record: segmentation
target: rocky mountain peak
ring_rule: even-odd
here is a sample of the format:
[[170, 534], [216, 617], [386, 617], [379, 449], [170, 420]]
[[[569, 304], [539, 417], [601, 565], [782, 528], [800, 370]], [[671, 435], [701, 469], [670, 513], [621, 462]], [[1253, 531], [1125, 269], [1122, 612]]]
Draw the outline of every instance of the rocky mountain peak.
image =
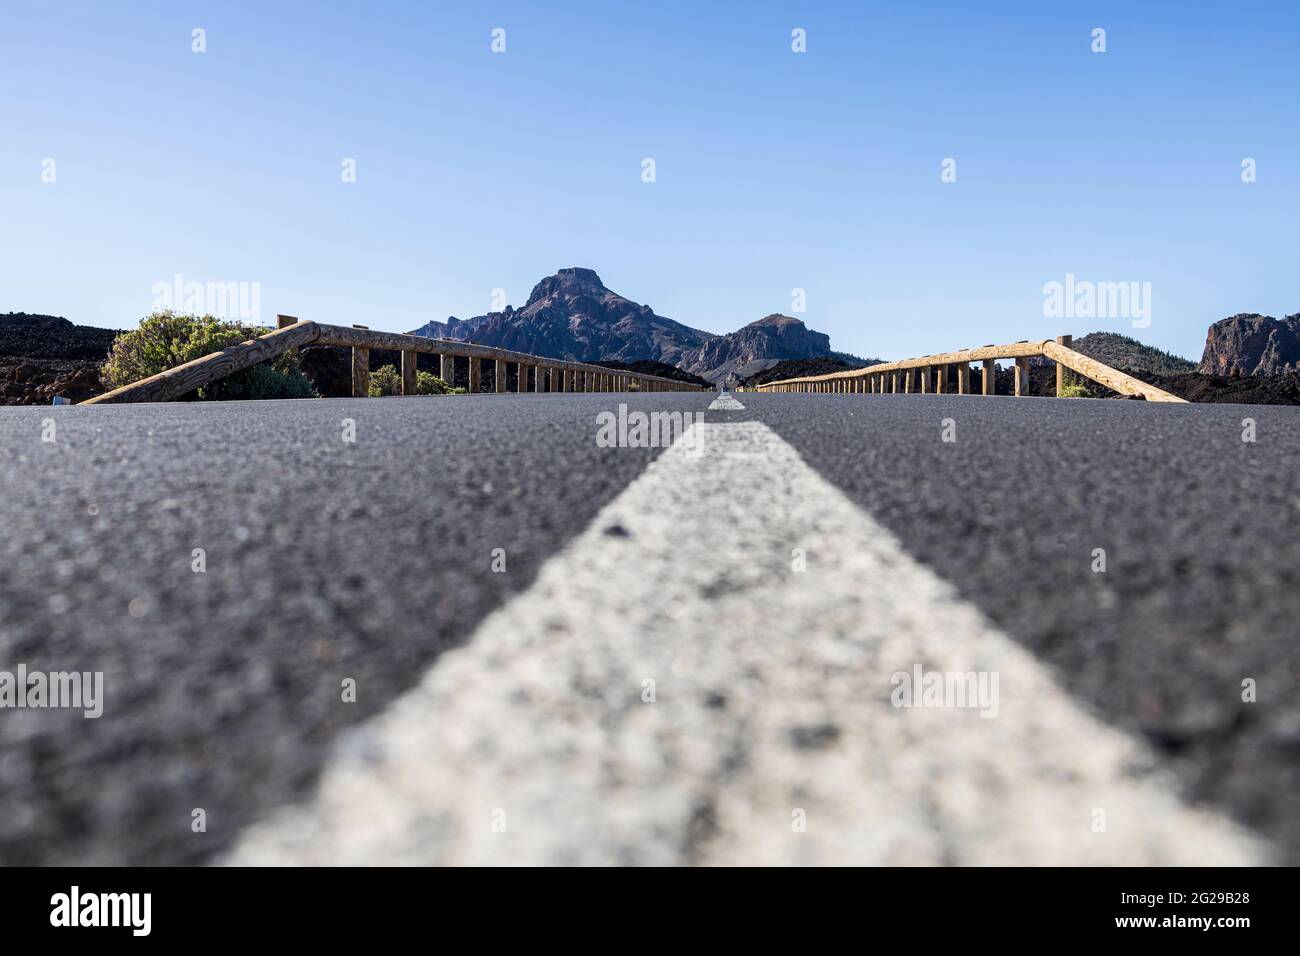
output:
[[803, 325], [804, 323], [799, 319], [779, 313], [774, 313], [750, 323], [745, 328], [765, 326], [773, 326], [793, 324]]
[[611, 293], [594, 270], [580, 267], [560, 268], [555, 275], [544, 278], [534, 286], [526, 303], [525, 308], [545, 299], [556, 297], [571, 297], [584, 296], [599, 298]]
[[1300, 367], [1300, 313], [1280, 319], [1252, 313], [1242, 313], [1219, 321], [1210, 326], [1199, 370], [1204, 373], [1225, 376], [1237, 375], [1276, 374]]

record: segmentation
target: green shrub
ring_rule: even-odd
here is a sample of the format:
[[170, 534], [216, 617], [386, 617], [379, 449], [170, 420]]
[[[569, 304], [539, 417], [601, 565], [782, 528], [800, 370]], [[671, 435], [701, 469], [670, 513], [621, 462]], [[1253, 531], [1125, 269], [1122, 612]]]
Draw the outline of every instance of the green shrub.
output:
[[[270, 329], [204, 316], [177, 314], [168, 310], [145, 316], [137, 330], [123, 333], [117, 337], [101, 369], [101, 377], [108, 388], [117, 388], [267, 333]], [[199, 388], [193, 396], [201, 400], [291, 398], [312, 397], [316, 394], [311, 382], [301, 371], [297, 350], [290, 350], [265, 363], [244, 370]]]
[[[386, 365], [372, 372], [370, 378], [370, 388], [369, 393], [371, 397], [399, 396], [402, 394], [400, 373], [395, 365]], [[460, 388], [453, 389], [442, 379], [430, 373], [417, 370], [416, 383], [416, 395], [464, 394], [466, 389]]]
[[1067, 383], [1062, 386], [1058, 397], [1069, 398], [1085, 398], [1089, 397], [1089, 391], [1086, 386], [1080, 383]]
[[394, 365], [386, 365], [370, 373], [369, 396], [374, 397], [397, 396], [401, 395], [401, 377]]
[[462, 388], [453, 388], [444, 379], [427, 372], [417, 371], [417, 394], [426, 395], [457, 394], [465, 394], [466, 390]]

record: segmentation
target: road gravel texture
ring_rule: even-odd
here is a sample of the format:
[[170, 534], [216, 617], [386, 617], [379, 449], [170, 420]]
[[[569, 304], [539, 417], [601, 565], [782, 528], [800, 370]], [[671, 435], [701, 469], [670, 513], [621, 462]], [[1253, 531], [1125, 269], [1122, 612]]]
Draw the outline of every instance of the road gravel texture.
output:
[[[0, 667], [105, 672], [105, 715], [96, 721], [62, 710], [0, 710], [0, 863], [197, 863], [222, 859], [252, 826], [314, 799], [331, 759], [436, 666], [444, 651], [462, 646], [490, 614], [529, 591], [542, 569], [660, 456], [661, 448], [598, 448], [596, 413], [618, 407], [705, 412], [715, 395], [521, 395], [516, 396], [0, 409]], [[818, 396], [743, 394], [743, 408], [707, 411], [709, 423], [759, 422], [788, 443], [817, 475], [895, 537], [902, 548], [1032, 656], [1085, 714], [1136, 742], [1189, 805], [1249, 829], [1283, 862], [1300, 860], [1300, 651], [1296, 651], [1300, 413], [1294, 408], [942, 396]], [[356, 680], [356, 703], [341, 702], [342, 679]], [[1244, 679], [1257, 681], [1258, 702], [1241, 701]], [[206, 811], [207, 832], [191, 831], [194, 809]], [[1255, 442], [1242, 442], [1245, 417], [1255, 419]], [[192, 571], [195, 547], [205, 549], [206, 571]], [[493, 572], [494, 548], [505, 549], [506, 571]], [[1093, 572], [1095, 548], [1106, 549], [1106, 571]], [[43, 420], [54, 421], [56, 440], [42, 442]], [[941, 441], [946, 418], [955, 426], [956, 442]], [[356, 442], [344, 441], [345, 419], [356, 422]]]

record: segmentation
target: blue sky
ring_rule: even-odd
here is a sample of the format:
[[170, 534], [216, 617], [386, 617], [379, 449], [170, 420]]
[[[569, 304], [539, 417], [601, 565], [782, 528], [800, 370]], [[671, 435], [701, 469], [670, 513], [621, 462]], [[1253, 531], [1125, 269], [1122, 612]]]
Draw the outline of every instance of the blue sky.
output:
[[[47, 312], [96, 326], [131, 327], [152, 308], [155, 282], [259, 282], [262, 312], [405, 331], [431, 319], [488, 312], [494, 288], [519, 307], [537, 280], [563, 266], [590, 266], [615, 290], [683, 323], [721, 333], [792, 305], [792, 289], [806, 289], [805, 320], [843, 350], [892, 358], [973, 345], [1108, 328], [1198, 358], [1208, 324], [1234, 312], [1300, 312], [1296, 231], [1300, 197], [1300, 3], [1038, 3], [259, 3], [109, 2], [6, 5], [0, 41], [0, 310]], [[1070, 273], [1083, 281], [1151, 282], [1151, 326], [1135, 331], [1129, 318], [1045, 318], [1043, 286]], [[793, 28], [806, 29], [807, 53], [791, 52]], [[506, 53], [491, 52], [491, 30], [506, 29]], [[193, 28], [206, 30], [207, 53], [191, 52]], [[1242, 159], [1257, 161], [1257, 182], [1241, 182]], [[1093, 28], [1106, 29], [1106, 53], [1091, 52]], [[941, 162], [956, 159], [957, 181], [940, 182]], [[356, 183], [341, 181], [343, 159], [356, 159]], [[643, 158], [656, 160], [656, 182], [642, 182]], [[44, 159], [55, 159], [56, 181], [41, 182]]]

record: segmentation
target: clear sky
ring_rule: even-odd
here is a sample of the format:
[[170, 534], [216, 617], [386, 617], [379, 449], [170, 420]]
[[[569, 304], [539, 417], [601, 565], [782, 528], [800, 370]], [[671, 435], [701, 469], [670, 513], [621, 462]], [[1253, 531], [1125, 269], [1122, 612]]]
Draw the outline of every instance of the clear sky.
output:
[[[771, 312], [792, 312], [792, 289], [806, 290], [805, 320], [842, 350], [893, 358], [971, 345], [1109, 329], [1197, 358], [1209, 323], [1236, 312], [1300, 312], [1300, 2], [708, 3], [164, 2], [4, 3], [0, 45], [0, 311], [45, 312], [95, 326], [132, 327], [152, 306], [159, 281], [258, 282], [263, 321], [277, 313], [391, 330], [489, 311], [494, 288], [520, 307], [536, 280], [566, 265], [593, 267], [612, 289], [692, 326], [724, 333]], [[1134, 331], [1130, 318], [1045, 318], [1043, 285], [1072, 273], [1082, 281], [1151, 283], [1150, 327]], [[206, 53], [192, 53], [192, 29], [206, 30]], [[1106, 53], [1091, 52], [1095, 27], [1106, 29]], [[492, 53], [492, 29], [505, 29], [506, 52]], [[1242, 183], [1244, 158], [1256, 160], [1257, 182]], [[806, 30], [806, 53], [791, 51], [793, 29]], [[944, 159], [956, 159], [956, 182], [940, 181]], [[654, 158], [656, 181], [642, 182], [642, 159]], [[343, 182], [342, 162], [356, 160], [356, 182]], [[44, 159], [54, 159], [55, 182], [42, 182]]]

